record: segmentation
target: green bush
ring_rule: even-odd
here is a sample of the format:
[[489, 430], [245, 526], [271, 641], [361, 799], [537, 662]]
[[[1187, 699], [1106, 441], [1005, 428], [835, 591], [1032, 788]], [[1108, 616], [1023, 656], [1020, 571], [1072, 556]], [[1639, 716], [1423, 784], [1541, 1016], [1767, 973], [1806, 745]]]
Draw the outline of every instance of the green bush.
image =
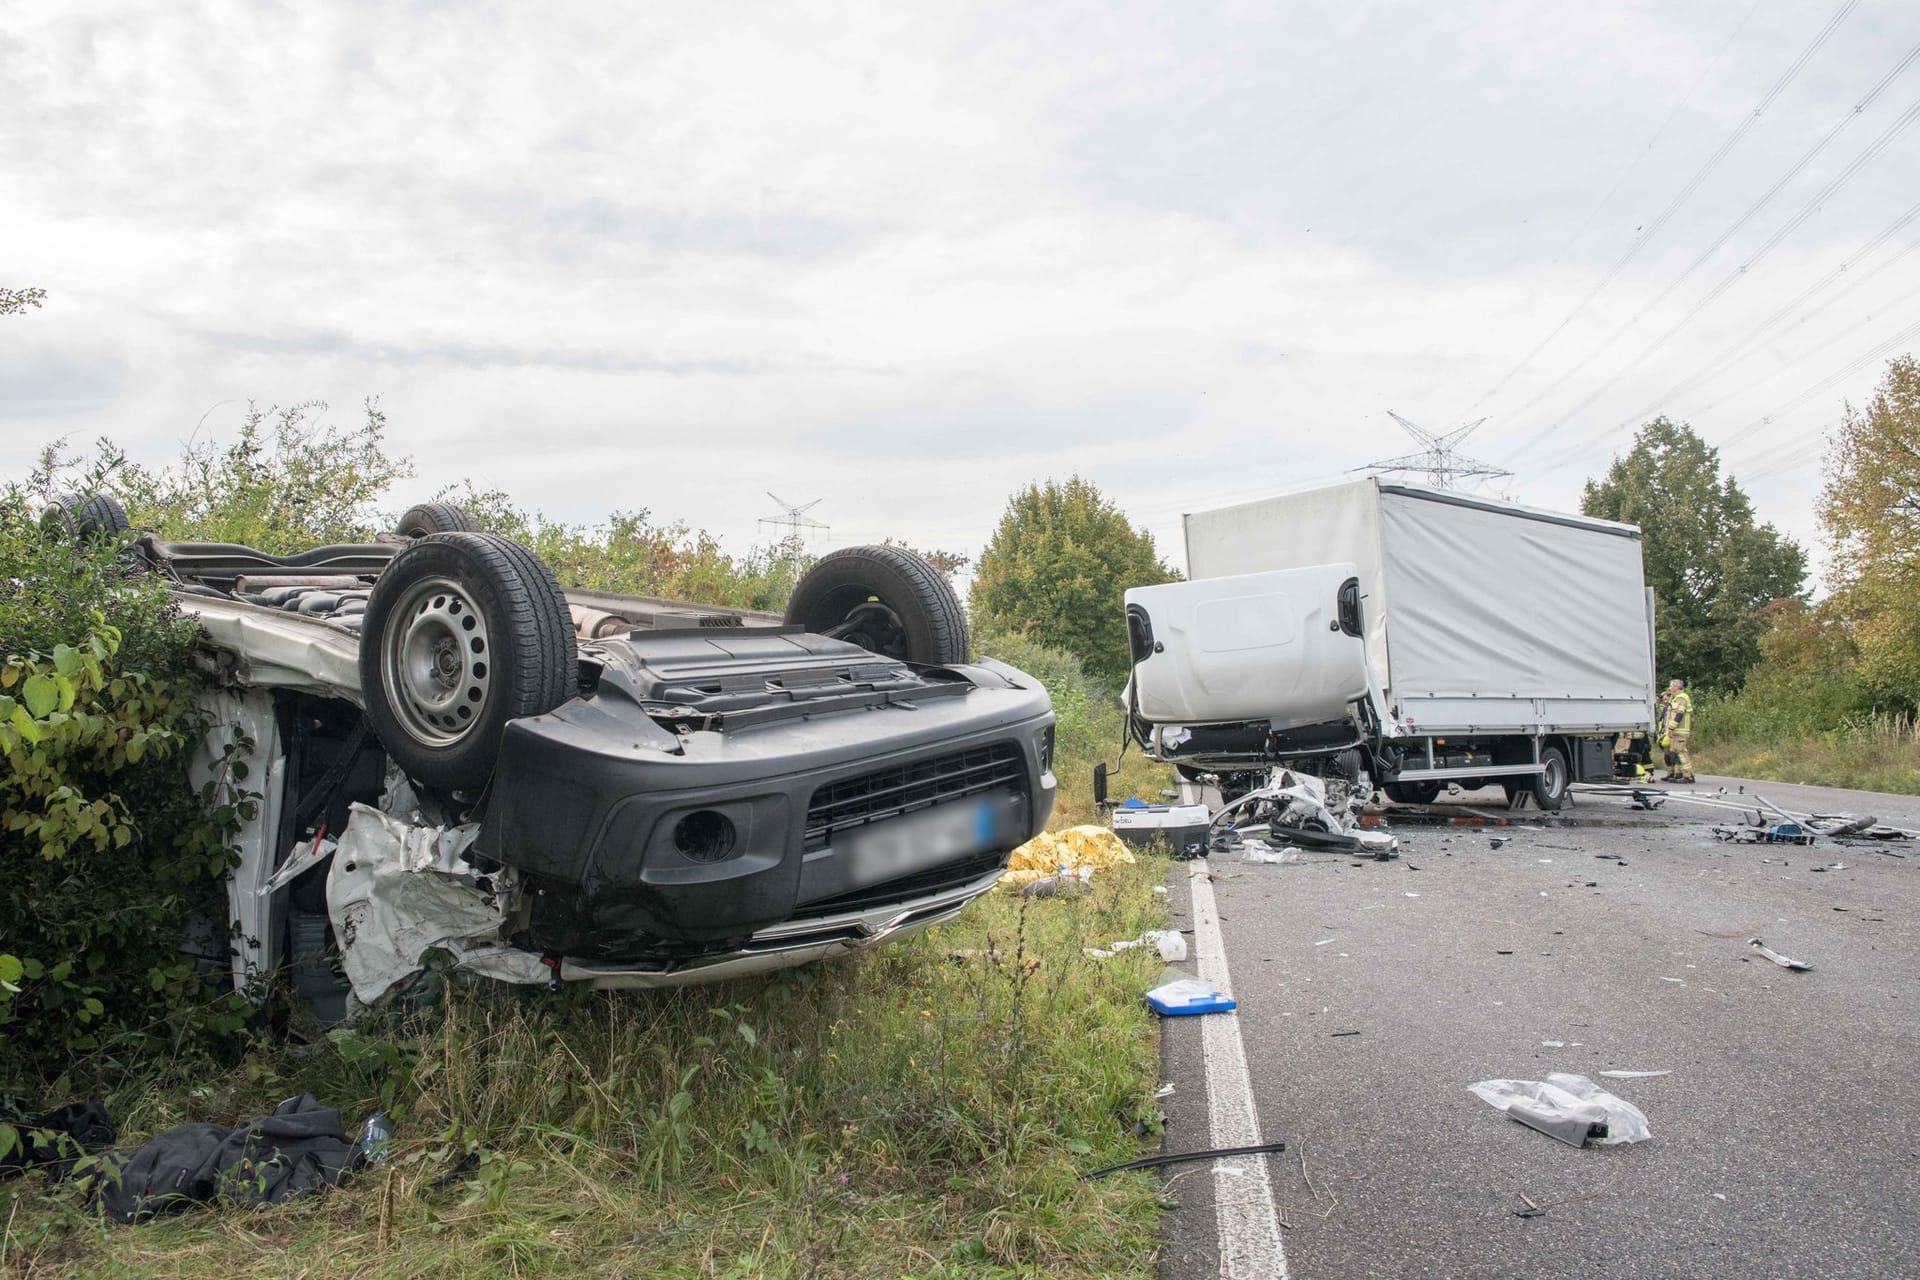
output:
[[1151, 534], [1134, 528], [1125, 515], [1090, 482], [1078, 477], [1031, 485], [1014, 494], [981, 557], [969, 597], [975, 631], [1019, 632], [1075, 655], [1084, 670], [1115, 689], [1125, 682], [1130, 666], [1124, 599], [1127, 588], [1168, 582], [1179, 575], [1160, 561]]
[[1104, 820], [1094, 807], [1091, 775], [1096, 763], [1120, 764], [1109, 779], [1110, 797], [1120, 799], [1133, 795], [1159, 803], [1161, 790], [1174, 786], [1173, 770], [1141, 756], [1136, 744], [1122, 750], [1124, 714], [1119, 694], [1088, 673], [1072, 653], [1043, 644], [1024, 634], [991, 630], [974, 638], [976, 652], [1007, 663], [1042, 681], [1050, 695], [1056, 718], [1055, 774], [1059, 784], [1053, 828]]
[[665, 598], [702, 604], [781, 612], [809, 558], [795, 554], [796, 547], [752, 548], [743, 557], [726, 553], [712, 535], [681, 522], [658, 523], [647, 510], [612, 512], [603, 524], [566, 524], [516, 505], [507, 494], [464, 483], [441, 491], [438, 498], [467, 508], [484, 528], [520, 542], [537, 553], [564, 587], [622, 594]]
[[180, 948], [189, 919], [226, 920], [220, 886], [229, 862], [224, 824], [234, 819], [236, 778], [221, 797], [196, 793], [187, 780], [187, 759], [205, 729], [193, 702], [202, 682], [191, 664], [192, 624], [178, 615], [162, 583], [133, 572], [111, 542], [81, 548], [42, 533], [37, 516], [43, 497], [31, 486], [0, 492], [0, 751], [8, 765], [0, 786], [0, 1027], [0, 1089], [19, 1085], [41, 1071], [64, 1071], [79, 1055], [130, 1056], [204, 1048], [240, 1027], [241, 1008], [225, 990], [224, 972], [203, 972]]

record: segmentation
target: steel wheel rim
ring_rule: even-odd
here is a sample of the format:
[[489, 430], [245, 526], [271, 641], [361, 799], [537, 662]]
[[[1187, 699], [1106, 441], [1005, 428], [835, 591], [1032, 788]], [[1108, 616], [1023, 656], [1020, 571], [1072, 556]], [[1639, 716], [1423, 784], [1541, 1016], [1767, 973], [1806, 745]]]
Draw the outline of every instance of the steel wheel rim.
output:
[[1545, 763], [1543, 778], [1545, 793], [1550, 796], [1557, 795], [1564, 789], [1565, 783], [1564, 770], [1558, 757], [1550, 757]]
[[381, 652], [381, 676], [386, 699], [406, 733], [423, 744], [442, 747], [456, 744], [475, 729], [489, 695], [493, 660], [489, 627], [467, 589], [449, 579], [435, 576], [410, 586], [389, 616]]

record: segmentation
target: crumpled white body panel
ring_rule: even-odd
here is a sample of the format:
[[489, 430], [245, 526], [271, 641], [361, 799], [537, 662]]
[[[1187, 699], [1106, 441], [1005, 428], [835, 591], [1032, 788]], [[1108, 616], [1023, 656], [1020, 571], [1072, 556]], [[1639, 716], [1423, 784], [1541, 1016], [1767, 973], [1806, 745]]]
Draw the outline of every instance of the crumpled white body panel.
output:
[[213, 647], [232, 655], [238, 662], [237, 676], [243, 683], [257, 688], [295, 690], [345, 699], [357, 706], [364, 706], [358, 667], [359, 636], [325, 621], [239, 601], [179, 593], [174, 597], [183, 612], [195, 618]]
[[511, 895], [511, 872], [495, 872], [486, 877], [491, 889], [483, 888], [464, 854], [479, 831], [476, 823], [448, 828], [418, 825], [356, 803], [335, 851], [327, 887], [328, 906], [344, 968], [357, 999], [370, 1006], [423, 968], [422, 958], [437, 947], [453, 953], [457, 965], [519, 983], [545, 980], [539, 957], [500, 942], [504, 900]]

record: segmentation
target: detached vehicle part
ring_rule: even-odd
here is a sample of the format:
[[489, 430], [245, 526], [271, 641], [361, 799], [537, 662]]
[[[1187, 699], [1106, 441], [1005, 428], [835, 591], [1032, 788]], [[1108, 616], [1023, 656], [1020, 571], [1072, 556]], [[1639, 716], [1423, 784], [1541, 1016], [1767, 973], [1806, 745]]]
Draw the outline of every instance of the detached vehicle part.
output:
[[1052, 706], [1038, 680], [988, 658], [968, 662], [965, 616], [945, 579], [915, 554], [893, 546], [847, 548], [822, 558], [796, 589], [788, 619], [754, 611], [562, 588], [533, 552], [470, 526], [470, 515], [442, 503], [412, 509], [389, 540], [274, 556], [241, 545], [134, 539], [130, 554], [172, 584], [178, 606], [201, 624], [204, 662], [216, 679], [205, 706], [215, 726], [194, 764], [195, 784], [219, 783], [241, 762], [260, 800], [243, 820], [229, 889], [236, 984], [280, 970], [323, 1018], [347, 1011], [341, 967], [364, 1003], [401, 988], [430, 960], [515, 983], [657, 986], [709, 981], [838, 955], [944, 921], [993, 886], [1011, 851], [1043, 828], [1054, 801]]

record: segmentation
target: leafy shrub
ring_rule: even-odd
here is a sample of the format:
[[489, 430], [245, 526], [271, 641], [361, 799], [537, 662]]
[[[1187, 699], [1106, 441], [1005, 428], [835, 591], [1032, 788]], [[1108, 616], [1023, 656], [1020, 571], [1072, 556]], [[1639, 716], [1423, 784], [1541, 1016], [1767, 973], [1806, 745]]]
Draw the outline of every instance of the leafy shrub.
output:
[[223, 994], [224, 976], [202, 970], [180, 950], [187, 922], [197, 912], [224, 921], [218, 894], [228, 861], [223, 823], [235, 817], [230, 794], [216, 807], [187, 784], [187, 759], [205, 729], [193, 702], [201, 683], [189, 659], [194, 627], [174, 610], [163, 584], [132, 573], [111, 543], [81, 549], [41, 533], [35, 487], [14, 487], [0, 494], [0, 750], [8, 765], [0, 784], [0, 1010], [0, 1087], [20, 1082], [42, 1067], [65, 1067], [76, 1055], [197, 1048], [239, 1028], [239, 1007]]
[[1065, 481], [1031, 485], [1013, 495], [980, 560], [970, 599], [975, 631], [1017, 631], [1075, 655], [1084, 670], [1115, 689], [1125, 681], [1130, 666], [1123, 597], [1127, 588], [1168, 582], [1178, 576], [1159, 559], [1151, 534], [1134, 528], [1124, 514], [1091, 483], [1076, 475]]
[[1056, 717], [1055, 773], [1059, 786], [1052, 826], [1056, 828], [1102, 820], [1094, 806], [1091, 777], [1095, 763], [1121, 764], [1109, 779], [1110, 795], [1117, 800], [1133, 794], [1159, 803], [1159, 792], [1175, 783], [1172, 769], [1141, 757], [1136, 744], [1122, 750], [1124, 713], [1118, 693], [1087, 672], [1073, 653], [1052, 647], [1018, 632], [990, 631], [975, 636], [975, 651], [1016, 667], [1040, 680], [1049, 691]]
[[391, 454], [385, 446], [386, 420], [376, 401], [369, 399], [359, 424], [343, 428], [326, 419], [327, 404], [312, 402], [263, 409], [250, 403], [236, 437], [224, 446], [212, 441], [189, 442], [177, 464], [154, 468], [133, 463], [110, 441], [101, 441], [93, 467], [102, 488], [122, 498], [134, 527], [154, 529], [170, 539], [240, 543], [271, 554], [289, 554], [319, 545], [367, 541], [383, 526], [376, 505], [395, 483], [414, 474], [411, 460]]
[[783, 610], [798, 576], [810, 561], [791, 546], [752, 549], [742, 557], [726, 553], [712, 535], [681, 522], [658, 524], [647, 510], [616, 511], [600, 524], [566, 524], [516, 505], [506, 493], [463, 484], [441, 491], [439, 498], [467, 508], [486, 529], [517, 540], [536, 552], [565, 587], [778, 612]]

